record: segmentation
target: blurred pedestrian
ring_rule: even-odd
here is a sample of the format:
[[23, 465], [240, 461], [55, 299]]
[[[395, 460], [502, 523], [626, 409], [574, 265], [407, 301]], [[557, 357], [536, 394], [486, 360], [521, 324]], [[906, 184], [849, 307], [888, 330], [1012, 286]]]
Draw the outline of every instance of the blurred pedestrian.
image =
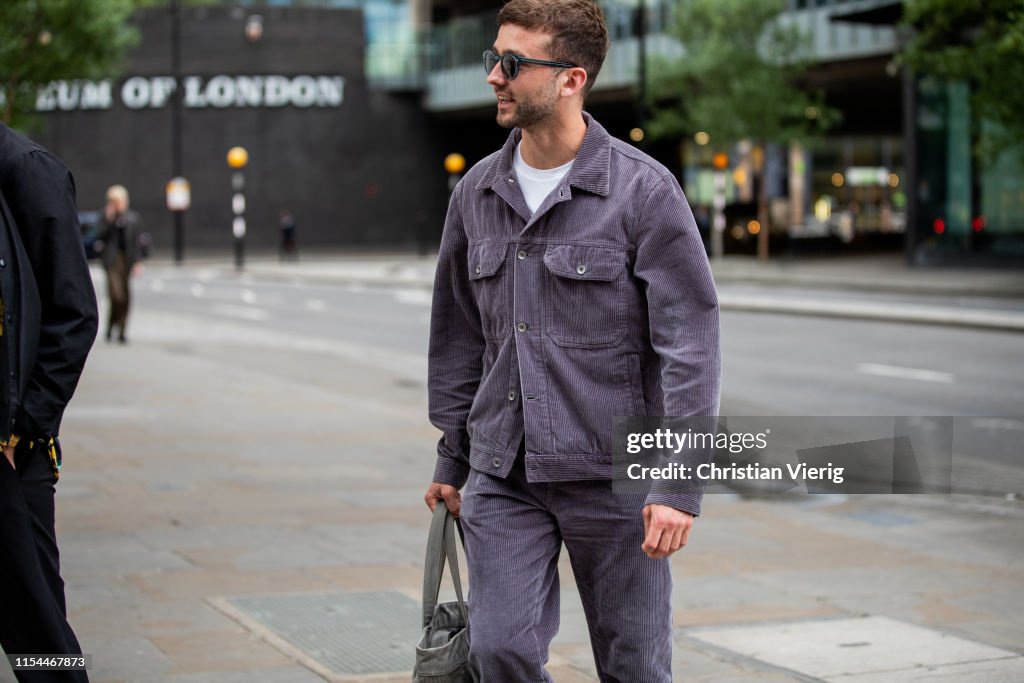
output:
[[[0, 303], [5, 311], [0, 318], [0, 441], [4, 457], [0, 459], [0, 645], [8, 655], [81, 655], [81, 648], [69, 624], [55, 532], [54, 494], [62, 460], [58, 435], [62, 415], [75, 390], [98, 327], [95, 294], [85, 258], [77, 216], [74, 180], [66, 167], [47, 151], [0, 123]], [[83, 671], [15, 671], [21, 682], [86, 682], [88, 675]]]
[[298, 261], [297, 244], [297, 229], [296, 222], [291, 212], [287, 209], [283, 209], [280, 213], [280, 240], [279, 259], [282, 261]]
[[118, 330], [118, 341], [123, 344], [127, 342], [126, 327], [131, 300], [130, 278], [139, 271], [140, 265], [139, 244], [142, 237], [139, 214], [129, 208], [129, 194], [123, 185], [113, 185], [107, 191], [100, 238], [103, 242], [102, 260], [106, 271], [109, 302], [108, 322], [105, 333], [105, 340], [111, 341], [115, 326]]
[[671, 683], [673, 621], [670, 556], [686, 544], [703, 492], [686, 487], [651, 485], [643, 495], [616, 495], [611, 488], [614, 416], [715, 416], [719, 403], [720, 367], [718, 305], [707, 257], [686, 199], [672, 172], [633, 146], [613, 138], [582, 106], [605, 57], [609, 41], [601, 9], [593, 0], [510, 0], [499, 11], [496, 43], [483, 54], [488, 83], [494, 89], [498, 125], [512, 129], [504, 147], [474, 166], [456, 186], [450, 202], [437, 265], [429, 346], [429, 397], [431, 422], [442, 431], [433, 478], [424, 499], [431, 508], [443, 503], [463, 520], [470, 584], [470, 656], [486, 681], [552, 681], [544, 666], [559, 622], [558, 556], [565, 545], [587, 617], [599, 679]]

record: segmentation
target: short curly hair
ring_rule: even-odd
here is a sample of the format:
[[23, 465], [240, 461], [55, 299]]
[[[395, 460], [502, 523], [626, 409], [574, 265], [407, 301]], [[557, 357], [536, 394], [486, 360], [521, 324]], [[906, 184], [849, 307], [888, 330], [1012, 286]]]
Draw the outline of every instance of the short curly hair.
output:
[[497, 25], [512, 24], [530, 30], [540, 31], [551, 35], [549, 51], [554, 60], [568, 62], [582, 67], [587, 72], [587, 81], [583, 94], [589, 92], [602, 66], [609, 47], [609, 39], [603, 13], [598, 4], [592, 0], [509, 0], [498, 13]]

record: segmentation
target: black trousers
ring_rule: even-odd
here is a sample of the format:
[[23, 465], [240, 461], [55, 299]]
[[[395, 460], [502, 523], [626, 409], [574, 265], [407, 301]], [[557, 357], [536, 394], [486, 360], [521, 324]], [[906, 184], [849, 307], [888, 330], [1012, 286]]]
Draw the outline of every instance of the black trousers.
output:
[[[81, 648], [67, 620], [63, 580], [60, 575], [59, 555], [55, 532], [55, 475], [46, 449], [24, 442], [17, 447], [15, 455], [16, 470], [12, 468], [6, 457], [0, 456], [0, 646], [9, 655], [80, 655]], [[21, 683], [88, 683], [86, 671], [17, 671], [16, 676]]]

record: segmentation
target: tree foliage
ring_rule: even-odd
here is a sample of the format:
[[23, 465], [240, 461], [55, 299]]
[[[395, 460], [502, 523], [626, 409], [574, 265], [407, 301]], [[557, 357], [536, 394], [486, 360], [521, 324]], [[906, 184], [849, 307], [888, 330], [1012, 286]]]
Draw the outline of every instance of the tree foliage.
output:
[[1006, 146], [1024, 144], [1024, 0], [908, 0], [905, 9], [904, 22], [912, 35], [900, 55], [902, 61], [921, 73], [946, 80], [966, 81], [971, 86], [974, 111], [979, 118], [996, 125], [982, 127], [979, 150], [986, 156]]
[[798, 80], [810, 57], [809, 39], [797, 27], [779, 20], [785, 6], [785, 0], [677, 0], [671, 32], [683, 46], [685, 53], [680, 59], [656, 59], [652, 68], [650, 134], [656, 138], [687, 136], [695, 131], [706, 131], [714, 144], [735, 142], [744, 139], [782, 142], [809, 137], [832, 124], [839, 115], [823, 104], [821, 96], [799, 87]]
[[0, 5], [0, 121], [21, 128], [30, 122], [40, 88], [55, 80], [98, 79], [115, 75], [125, 51], [137, 38], [135, 31], [126, 21], [138, 4], [132, 0], [1, 0]]

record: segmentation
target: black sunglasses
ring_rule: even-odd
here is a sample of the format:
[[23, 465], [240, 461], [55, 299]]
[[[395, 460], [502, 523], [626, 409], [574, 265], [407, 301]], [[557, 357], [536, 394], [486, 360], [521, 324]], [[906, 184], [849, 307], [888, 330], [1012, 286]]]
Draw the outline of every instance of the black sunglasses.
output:
[[483, 55], [484, 67], [487, 74], [491, 73], [496, 65], [500, 64], [502, 73], [506, 80], [513, 80], [518, 76], [521, 64], [525, 63], [534, 65], [563, 68], [574, 68], [578, 65], [565, 62], [542, 60], [523, 57], [510, 53], [500, 55], [489, 49], [484, 51]]

